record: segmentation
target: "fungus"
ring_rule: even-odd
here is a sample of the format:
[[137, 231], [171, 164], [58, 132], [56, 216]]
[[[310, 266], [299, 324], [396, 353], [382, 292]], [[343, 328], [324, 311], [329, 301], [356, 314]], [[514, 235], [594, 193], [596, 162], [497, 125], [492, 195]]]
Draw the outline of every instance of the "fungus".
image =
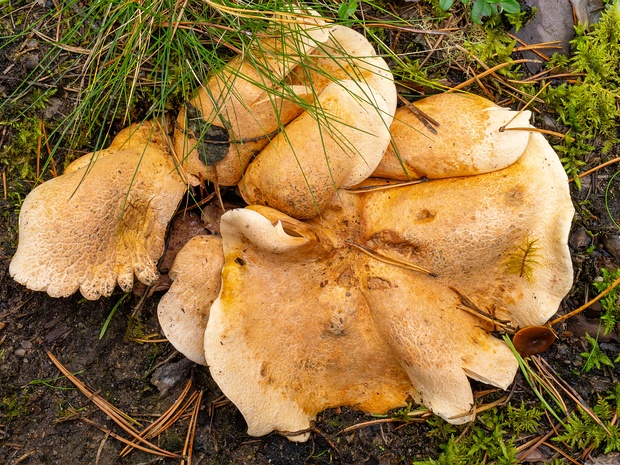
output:
[[[329, 84], [317, 98], [317, 113], [306, 112], [287, 126], [259, 155], [249, 166], [239, 187], [244, 200], [249, 204], [260, 204], [275, 208], [296, 218], [311, 218], [318, 214], [340, 187], [348, 187], [358, 183], [370, 175], [378, 164], [390, 140], [389, 127], [384, 119], [388, 113], [388, 106], [381, 96], [365, 83], [350, 81], [342, 81]], [[372, 95], [374, 104], [367, 100], [367, 95]]]
[[515, 348], [522, 357], [526, 357], [544, 352], [550, 348], [557, 338], [555, 331], [551, 328], [547, 326], [530, 326], [521, 329], [517, 332], [515, 334], [512, 341]]
[[454, 94], [441, 94], [423, 99], [416, 103], [416, 108], [435, 119], [441, 131], [438, 135], [431, 134], [417, 116], [405, 106], [398, 109], [390, 130], [393, 140], [373, 176], [401, 180], [406, 180], [424, 177], [433, 179], [480, 174], [505, 168], [515, 162], [523, 153], [529, 140], [529, 133], [525, 131], [504, 130], [506, 126], [525, 128], [529, 127], [530, 111], [523, 111], [518, 113], [498, 106], [487, 100], [476, 95]]
[[126, 292], [131, 290], [135, 277], [144, 284], [150, 285], [158, 278], [156, 264], [163, 251], [166, 228], [186, 189], [186, 185], [176, 169], [163, 137], [152, 123], [147, 122], [122, 131], [109, 148], [86, 156], [76, 162], [67, 173], [44, 183], [33, 190], [26, 198], [21, 210], [19, 224], [19, 245], [8, 270], [14, 279], [32, 290], [45, 291], [52, 297], [66, 297], [79, 290], [89, 300], [112, 294], [116, 283]]
[[384, 60], [376, 56], [372, 45], [360, 34], [346, 27], [336, 26], [330, 30], [330, 40], [317, 49], [322, 55], [312, 64], [293, 74], [311, 84], [318, 95], [313, 110], [307, 110], [272, 140], [249, 166], [239, 186], [242, 196], [247, 203], [270, 206], [299, 219], [310, 218], [317, 215], [339, 188], [352, 186], [369, 177], [380, 162], [390, 139], [389, 129], [392, 122], [397, 100], [393, 77]]
[[220, 276], [223, 265], [222, 241], [219, 236], [194, 236], [179, 252], [169, 273], [170, 278], [173, 282], [169, 290], [161, 299], [158, 306], [158, 317], [160, 325], [165, 335], [174, 347], [195, 363], [205, 365], [204, 334], [209, 316], [210, 307], [218, 295], [220, 287]]
[[[302, 222], [288, 218], [288, 238], [281, 213], [265, 215], [270, 210], [234, 210], [221, 217], [225, 259], [220, 295], [212, 307], [205, 337], [206, 358], [214, 379], [247, 419], [250, 434], [260, 435], [273, 431], [304, 431], [319, 410], [347, 404], [376, 414], [405, 404], [410, 395], [453, 424], [473, 419], [473, 398], [467, 377], [503, 388], [511, 383], [518, 365], [508, 346], [491, 334], [496, 328], [492, 321], [506, 321], [515, 327], [543, 324], [555, 311], [571, 284], [571, 265], [566, 243], [573, 211], [565, 175], [557, 156], [540, 134], [531, 133], [525, 152], [515, 163], [500, 171], [354, 195], [342, 190], [318, 218]], [[535, 264], [528, 277], [514, 273], [508, 265], [523, 243], [535, 239], [538, 245]], [[269, 234], [279, 242], [296, 241], [297, 247], [277, 249], [255, 239]], [[462, 295], [490, 316], [484, 320], [463, 309]], [[436, 277], [393, 264], [401, 262], [430, 270]]]
[[[493, 335], [499, 329], [544, 325], [571, 286], [571, 264], [566, 241], [573, 212], [566, 176], [554, 151], [539, 133], [499, 130], [511, 122], [526, 127], [529, 113], [514, 114], [476, 97], [444, 95], [423, 100], [416, 105], [439, 122], [438, 135], [429, 135], [404, 108], [393, 118], [395, 95], [391, 74], [358, 35], [337, 27], [328, 35], [319, 20], [301, 25], [303, 40], [276, 37], [258, 44], [273, 53], [260, 64], [296, 88], [300, 98], [313, 100], [314, 111], [269, 96], [276, 87], [260, 82], [259, 69], [239, 58], [209, 82], [180, 118], [172, 151], [151, 122], [122, 131], [109, 148], [76, 162], [67, 173], [38, 187], [25, 200], [20, 218], [20, 245], [10, 267], [11, 275], [30, 288], [63, 297], [79, 289], [88, 299], [110, 294], [116, 284], [129, 291], [135, 276], [148, 285], [157, 278], [156, 262], [163, 250], [165, 229], [187, 186], [203, 178], [234, 184], [250, 159], [241, 150], [257, 151], [280, 125], [275, 114], [292, 120], [264, 148], [246, 170], [239, 188], [249, 207], [228, 211], [220, 217], [221, 236], [196, 236], [179, 252], [170, 274], [173, 284], [157, 308], [162, 328], [174, 346], [196, 362], [209, 365], [213, 378], [244, 415], [251, 435], [287, 430], [291, 439], [303, 442], [315, 414], [329, 407], [349, 406], [377, 414], [406, 404], [413, 398], [454, 425], [473, 419], [474, 403], [469, 378], [506, 389], [517, 371], [517, 361], [505, 343]], [[373, 174], [393, 180], [426, 177], [432, 181], [355, 191], [346, 190]], [[335, 53], [306, 57], [314, 48], [362, 54], [340, 66]], [[304, 59], [315, 64], [307, 76], [293, 69]], [[191, 177], [182, 177], [172, 160], [175, 153]], [[204, 132], [227, 149], [214, 150], [210, 140], [198, 138]], [[322, 79], [329, 73], [338, 77], [334, 83]], [[242, 75], [252, 77], [241, 91]]]
[[289, 22], [285, 34], [257, 40], [245, 56], [237, 56], [229, 62], [205, 84], [180, 112], [177, 119], [178, 130], [174, 137], [175, 153], [186, 165], [190, 173], [198, 178], [195, 182], [206, 179], [225, 185], [234, 185], [238, 183], [251, 158], [263, 148], [275, 133], [303, 111], [302, 102], [311, 103], [313, 99], [313, 89], [304, 85], [287, 85], [279, 87], [280, 83], [300, 61], [318, 45], [328, 39], [330, 30], [320, 18], [315, 19], [285, 16], [281, 20]]

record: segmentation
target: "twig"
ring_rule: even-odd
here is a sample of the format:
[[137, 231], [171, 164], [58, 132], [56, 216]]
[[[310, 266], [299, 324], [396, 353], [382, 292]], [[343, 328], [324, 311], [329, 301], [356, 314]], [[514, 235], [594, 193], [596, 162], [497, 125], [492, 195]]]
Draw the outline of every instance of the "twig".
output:
[[468, 86], [474, 82], [478, 79], [494, 73], [498, 70], [511, 65], [516, 64], [528, 62], [535, 62], [535, 60], [524, 59], [521, 59], [510, 62], [505, 62], [490, 68], [481, 73], [475, 77], [469, 79], [451, 88], [448, 92], [456, 91]]
[[[132, 444], [129, 440], [99, 425], [95, 422], [89, 419], [80, 416], [79, 419], [84, 422], [99, 429], [103, 432], [116, 439], [126, 444]], [[178, 454], [162, 450], [157, 448], [159, 450], [153, 450], [138, 444], [133, 444], [133, 447], [145, 452], [155, 455], [171, 458], [179, 458]], [[77, 412], [70, 410], [73, 413], [79, 415]]]
[[361, 244], [354, 243], [349, 241], [345, 241], [346, 244], [357, 249], [363, 253], [375, 259], [384, 263], [396, 266], [410, 270], [423, 273], [432, 277], [438, 277], [438, 275], [426, 269], [416, 265], [400, 260], [387, 257], [369, 249]]
[[546, 376], [554, 380], [559, 387], [589, 416], [611, 437], [611, 432], [592, 410], [587, 406], [585, 402], [577, 392], [568, 383], [558, 376], [554, 369], [541, 357], [534, 355], [531, 358], [541, 373], [545, 373]]
[[577, 314], [591, 306], [593, 304], [601, 299], [617, 286], [620, 284], [620, 277], [619, 277], [603, 291], [596, 297], [586, 303], [580, 307], [550, 322], [548, 326], [553, 326], [558, 323], [567, 319]]
[[439, 127], [440, 125], [437, 121], [421, 110], [404, 97], [398, 93], [398, 97], [407, 107], [423, 124], [426, 128], [434, 134], [438, 134], [438, 133], [434, 126]]
[[557, 137], [566, 139], [568, 137], [571, 141], [575, 139], [565, 134], [549, 130], [542, 129], [533, 127], [515, 127], [513, 128], [504, 128], [505, 131], [512, 130], [523, 130], [533, 132], [537, 132]]
[[[530, 50], [541, 58], [546, 61], [549, 61], [550, 59], [549, 57], [536, 49], [534, 49]], [[527, 46], [528, 44], [516, 36], [512, 34], [508, 33], [508, 36], [515, 40], [522, 45], [523, 45]]]
[[[444, 37], [444, 35], [440, 35], [435, 42], [431, 48], [431, 49], [424, 59], [422, 61], [419, 66], [423, 68], [426, 63], [438, 48]], [[453, 16], [451, 16], [447, 19], [446, 24], [447, 28], [448, 27], [450, 26], [452, 22]], [[400, 30], [399, 33], [401, 32]]]
[[509, 79], [508, 82], [519, 84], [530, 84], [530, 83], [548, 79], [551, 80], [555, 79], [564, 78], [581, 77], [587, 75], [584, 73], [566, 73], [562, 74], [558, 74], [549, 76], [530, 77], [524, 80], [515, 80]]
[[378, 424], [385, 423], [402, 422], [406, 422], [400, 419], [394, 418], [385, 418], [381, 419], [371, 420], [359, 423], [345, 428], [337, 433], [336, 432], [336, 436], [348, 433], [348, 432], [352, 431], [369, 426], [372, 426]]
[[[158, 452], [158, 455], [164, 454], [166, 456], [174, 458], [178, 457], [177, 455], [162, 449], [140, 437], [139, 432], [133, 428], [130, 422], [139, 425], [137, 421], [133, 419], [100, 396], [96, 393], [91, 391], [57, 360], [51, 352], [47, 351], [47, 354], [57, 368], [91, 401], [100, 409], [105, 413], [121, 428], [146, 446]], [[130, 443], [130, 440], [124, 440], [125, 443]], [[143, 446], [136, 445], [137, 449]]]
[[574, 464], [578, 465], [582, 465], [579, 462], [575, 460], [563, 451], [556, 446], [546, 441], [545, 440], [542, 444], [554, 450], [559, 453], [565, 458], [567, 459]]
[[[620, 157], [618, 157], [603, 163], [593, 168], [582, 173], [577, 177], [581, 178], [584, 177], [592, 173], [610, 165], [616, 163], [620, 161]], [[573, 182], [575, 178], [571, 178], [570, 177], [569, 182]]]
[[21, 463], [36, 452], [35, 450], [32, 450], [21, 456], [13, 462], [12, 463], [11, 465], [17, 465]]
[[58, 174], [52, 151], [49, 143], [49, 139], [46, 132], [45, 125], [43, 119], [41, 121], [41, 130], [46, 147], [49, 159], [51, 163], [51, 173], [53, 177], [57, 177], [59, 175]]
[[183, 455], [184, 457], [181, 461], [181, 465], [192, 465], [193, 447], [199, 411], [202, 400], [203, 393], [204, 392], [200, 391], [197, 396], [191, 416], [187, 434], [186, 439], [183, 450]]
[[365, 185], [358, 187], [350, 188], [346, 188], [347, 192], [358, 194], [377, 191], [414, 185], [422, 183], [429, 182], [424, 179], [418, 179], [416, 180], [401, 182], [387, 182], [381, 185]]
[[506, 130], [506, 126], [507, 126], [513, 121], [532, 103], [550, 84], [550, 82], [547, 82], [528, 102], [525, 106], [518, 111], [508, 122], [499, 128], [499, 132], [503, 132]]
[[[36, 180], [37, 184], [40, 179], [40, 159], [41, 151], [42, 133], [43, 132], [39, 131], [37, 139], [37, 143], [36, 164]], [[43, 121], [41, 117], [40, 120], [40, 128], [43, 124]]]
[[[160, 425], [166, 422], [177, 410], [187, 395], [191, 387], [192, 383], [190, 378], [187, 383], [184, 389], [180, 395], [175, 401], [164, 413], [159, 416], [159, 418], [149, 425], [139, 433], [140, 436], [149, 439], [155, 436], [164, 430], [162, 429], [158, 429]], [[124, 457], [130, 452], [134, 445], [129, 445], [120, 452], [119, 456]], [[138, 442], [135, 438], [132, 444]], [[158, 430], [157, 434], [153, 433]]]
[[110, 437], [110, 433], [106, 433], [106, 434], [100, 443], [99, 447], [98, 448], [96, 456], [95, 465], [98, 465], [101, 457], [101, 454], [106, 443], [108, 438]]
[[[517, 450], [518, 453], [516, 458], [519, 463], [524, 459], [530, 454], [537, 449], [548, 439], [554, 434], [555, 434], [555, 430], [552, 428], [549, 432], [542, 436], [537, 437], [518, 447]], [[521, 450], [528, 448], [529, 446], [530, 448], [521, 453], [520, 454]]]

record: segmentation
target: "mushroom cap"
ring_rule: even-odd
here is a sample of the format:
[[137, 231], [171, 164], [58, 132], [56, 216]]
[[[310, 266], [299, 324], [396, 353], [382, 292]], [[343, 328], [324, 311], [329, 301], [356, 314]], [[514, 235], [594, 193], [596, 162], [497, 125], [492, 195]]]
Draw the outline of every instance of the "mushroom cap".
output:
[[202, 235], [193, 237], [178, 253], [169, 274], [173, 282], [169, 290], [162, 298], [159, 303], [157, 312], [160, 325], [169, 342], [180, 352], [195, 363], [206, 365], [204, 346], [204, 334], [209, 316], [209, 311], [220, 290], [221, 273], [224, 263], [221, 237]]
[[107, 148], [91, 153], [85, 155], [75, 160], [65, 168], [64, 175], [88, 166], [105, 156], [116, 153], [121, 149], [140, 148], [149, 143], [156, 143], [161, 144], [162, 142], [155, 125], [148, 121], [143, 123], [131, 125], [119, 131]]
[[[126, 292], [133, 287], [134, 275], [145, 284], [152, 284], [158, 277], [156, 264], [163, 251], [166, 228], [186, 189], [158, 132], [145, 129], [151, 123], [144, 123], [145, 128], [133, 131], [131, 147], [110, 151], [95, 162], [43, 183], [27, 195], [21, 210], [19, 224], [19, 246], [9, 268], [11, 277], [32, 290], [45, 291], [52, 297], [67, 297], [79, 289], [88, 300], [112, 294], [116, 283]], [[142, 138], [144, 134], [152, 135], [150, 140]]]
[[388, 110], [385, 120], [390, 126], [397, 104], [397, 94], [392, 74], [385, 60], [377, 56], [372, 44], [361, 34], [348, 27], [337, 25], [331, 27], [329, 40], [319, 45], [305, 62], [291, 72], [293, 83], [304, 84], [313, 88], [318, 95], [328, 84], [342, 80], [351, 80], [366, 83], [383, 97], [388, 106]]
[[[315, 112], [306, 111], [292, 122], [270, 142], [249, 166], [239, 186], [243, 198], [249, 204], [267, 205], [298, 219], [314, 217], [322, 210], [339, 188], [359, 183], [373, 172], [390, 140], [390, 135], [384, 119], [388, 113], [387, 105], [381, 96], [365, 83], [350, 81], [340, 81], [328, 85], [318, 97]], [[367, 95], [375, 95], [371, 100]]]
[[[178, 131], [174, 135], [175, 151], [178, 157], [187, 163], [189, 172], [198, 178], [216, 181], [221, 185], [234, 185], [239, 182], [252, 156], [259, 152], [268, 142], [272, 134], [303, 112], [302, 104], [313, 102], [313, 90], [303, 85], [277, 86], [298, 63], [320, 43], [328, 40], [330, 28], [319, 18], [298, 18], [285, 16], [290, 22], [284, 34], [279, 34], [275, 37], [257, 40], [245, 55], [234, 58], [208, 81], [189, 102], [188, 108], [196, 110], [196, 116], [186, 108], [182, 109], [177, 118]], [[227, 140], [229, 144], [222, 144], [222, 138]], [[215, 144], [209, 138], [216, 139]]]
[[467, 94], [445, 93], [425, 98], [415, 103], [416, 107], [437, 121], [439, 125], [436, 129], [438, 134], [431, 133], [413, 112], [406, 107], [398, 108], [390, 130], [393, 140], [373, 176], [404, 180], [425, 177], [431, 179], [474, 175], [502, 169], [514, 163], [523, 153], [528, 143], [530, 131], [500, 130], [503, 126], [523, 128], [531, 127], [528, 121], [531, 115], [529, 111], [516, 112], [499, 106], [481, 97]]
[[[473, 419], [473, 398], [468, 377], [506, 389], [519, 366], [507, 344], [493, 336], [492, 317], [515, 326], [541, 325], [553, 314], [572, 283], [572, 272], [567, 240], [573, 210], [565, 174], [556, 155], [542, 136], [534, 132], [522, 157], [504, 170], [467, 177], [445, 179], [382, 191], [354, 194], [341, 190], [317, 218], [306, 221], [287, 220], [263, 207], [228, 212], [221, 218], [225, 258], [220, 295], [213, 305], [205, 334], [205, 355], [214, 379], [245, 416], [251, 435], [263, 435], [273, 430], [302, 432], [320, 410], [345, 404], [376, 413], [401, 405], [411, 396], [451, 423], [459, 424]], [[433, 276], [396, 265], [390, 259], [423, 267], [433, 272]], [[468, 304], [491, 316], [485, 320], [466, 310]], [[293, 438], [302, 441], [308, 436], [301, 433]]]
[[375, 249], [391, 254], [401, 245], [403, 254], [410, 253], [418, 265], [439, 275], [438, 280], [456, 288], [482, 309], [492, 308], [497, 318], [511, 321], [513, 327], [540, 326], [553, 315], [572, 284], [572, 265], [567, 243], [574, 210], [571, 199], [566, 175], [556, 153], [541, 134], [532, 132], [526, 150], [517, 162], [502, 170], [475, 176], [437, 180], [402, 188], [366, 194], [364, 222], [369, 225], [365, 233]]
[[517, 351], [522, 357], [526, 357], [544, 352], [550, 348], [557, 338], [555, 331], [551, 328], [547, 326], [530, 326], [521, 329], [514, 334], [512, 341], [514, 346]]
[[[405, 373], [394, 358], [392, 349], [378, 336], [373, 320], [362, 294], [355, 286], [357, 279], [351, 265], [345, 259], [348, 249], [332, 252], [323, 242], [331, 242], [331, 232], [287, 217], [279, 212], [263, 207], [257, 209], [271, 218], [251, 209], [232, 210], [223, 215], [221, 228], [226, 262], [223, 272], [223, 285], [220, 295], [212, 307], [205, 337], [205, 353], [213, 377], [225, 394], [238, 406], [248, 423], [249, 435], [263, 435], [275, 430], [296, 432], [307, 429], [315, 414], [331, 406], [348, 405], [374, 412], [384, 412], [389, 409], [406, 405], [408, 397], [416, 395]], [[308, 433], [300, 433], [290, 439], [307, 440]]]

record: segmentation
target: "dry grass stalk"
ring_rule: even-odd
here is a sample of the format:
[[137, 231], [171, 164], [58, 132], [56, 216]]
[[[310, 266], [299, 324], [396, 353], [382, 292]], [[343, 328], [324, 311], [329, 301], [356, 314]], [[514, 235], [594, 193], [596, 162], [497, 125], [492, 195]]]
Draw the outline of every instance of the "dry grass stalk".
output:
[[[163, 450], [159, 448], [155, 449], [151, 449], [147, 447], [143, 446], [139, 444], [134, 444], [129, 440], [99, 425], [95, 422], [89, 419], [80, 416], [79, 419], [85, 423], [89, 425], [97, 428], [111, 437], [142, 451], [154, 455], [171, 458], [178, 458], [178, 455], [168, 451]], [[79, 415], [78, 412], [72, 411], [73, 414]]]
[[375, 259], [384, 263], [392, 265], [413, 271], [419, 272], [428, 275], [432, 277], [437, 277], [437, 274], [411, 263], [388, 257], [371, 250], [364, 246], [363, 245], [347, 241], [346, 240], [346, 244]]
[[[158, 455], [174, 458], [178, 457], [176, 454], [162, 449], [155, 445], [140, 437], [140, 433], [133, 427], [131, 423], [141, 426], [138, 422], [108, 402], [96, 393], [92, 391], [74, 376], [54, 356], [51, 352], [47, 351], [47, 355], [64, 376], [68, 379], [91, 401], [120, 427], [134, 438], [145, 446], [136, 444], [133, 447]], [[127, 444], [132, 444], [130, 441], [111, 432], [111, 436]], [[81, 420], [93, 425], [105, 432], [107, 431], [95, 423], [90, 420], [80, 417]]]
[[542, 444], [554, 450], [560, 454], [572, 463], [578, 465], [581, 463], [575, 460], [559, 448], [556, 446], [546, 441], [545, 440]]
[[554, 381], [556, 385], [560, 387], [578, 406], [600, 426], [601, 426], [610, 437], [611, 433], [601, 420], [597, 416], [587, 405], [581, 397], [568, 383], [558, 376], [554, 369], [542, 358], [539, 356], [532, 356], [531, 358], [538, 369], [540, 373], [544, 373], [547, 378]]
[[549, 326], [553, 326], [558, 323], [567, 319], [581, 312], [589, 307], [593, 304], [601, 299], [617, 286], [620, 284], [620, 277], [619, 277], [603, 291], [597, 296], [586, 303], [580, 307], [548, 323]]
[[[620, 157], [615, 157], [617, 158], [612, 159], [597, 166], [580, 174], [578, 178], [582, 178], [612, 164], [619, 162], [620, 162]], [[573, 182], [575, 178], [571, 178], [570, 177], [569, 182]]]
[[[160, 428], [161, 425], [166, 423], [177, 411], [191, 388], [191, 380], [189, 380], [181, 394], [169, 408], [152, 423], [140, 432], [139, 436], [146, 439], [151, 439], [165, 430]], [[119, 455], [120, 457], [124, 457], [132, 450], [133, 446], [129, 445], [123, 449]], [[138, 441], [134, 439], [134, 444]]]
[[183, 458], [181, 461], [181, 465], [192, 465], [193, 450], [193, 446], [197, 424], [198, 416], [200, 408], [202, 401], [203, 392], [201, 390], [195, 397], [194, 405], [190, 419], [190, 422], [183, 450]]

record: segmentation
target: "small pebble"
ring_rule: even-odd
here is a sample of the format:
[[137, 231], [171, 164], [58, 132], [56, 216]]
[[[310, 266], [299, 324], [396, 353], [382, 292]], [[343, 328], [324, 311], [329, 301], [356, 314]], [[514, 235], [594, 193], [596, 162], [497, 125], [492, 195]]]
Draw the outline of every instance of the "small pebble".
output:
[[592, 243], [592, 238], [588, 234], [584, 227], [579, 227], [574, 230], [570, 236], [569, 241], [569, 245], [574, 249], [582, 249], [587, 247]]
[[620, 454], [614, 452], [607, 455], [601, 455], [594, 458], [590, 458], [586, 461], [585, 465], [620, 465]]
[[0, 330], [3, 330], [7, 325], [7, 323], [5, 322], [0, 322]]
[[613, 255], [616, 260], [620, 261], [620, 235], [616, 234], [612, 235], [603, 236], [602, 243], [605, 249], [612, 255]]
[[24, 357], [26, 354], [26, 350], [22, 348], [23, 349], [18, 349], [14, 352], [16, 356], [20, 357]]
[[21, 342], [21, 345], [23, 349], [31, 349], [33, 346], [32, 342], [31, 342], [27, 340]]
[[151, 383], [157, 387], [160, 392], [161, 396], [165, 396], [176, 384], [186, 377], [186, 374], [193, 365], [193, 363], [184, 357], [183, 359], [175, 363], [169, 363], [155, 370], [151, 378]]
[[28, 70], [32, 70], [36, 68], [39, 64], [40, 61], [38, 55], [34, 54], [30, 54], [26, 55], [22, 58], [21, 63], [27, 71]]

